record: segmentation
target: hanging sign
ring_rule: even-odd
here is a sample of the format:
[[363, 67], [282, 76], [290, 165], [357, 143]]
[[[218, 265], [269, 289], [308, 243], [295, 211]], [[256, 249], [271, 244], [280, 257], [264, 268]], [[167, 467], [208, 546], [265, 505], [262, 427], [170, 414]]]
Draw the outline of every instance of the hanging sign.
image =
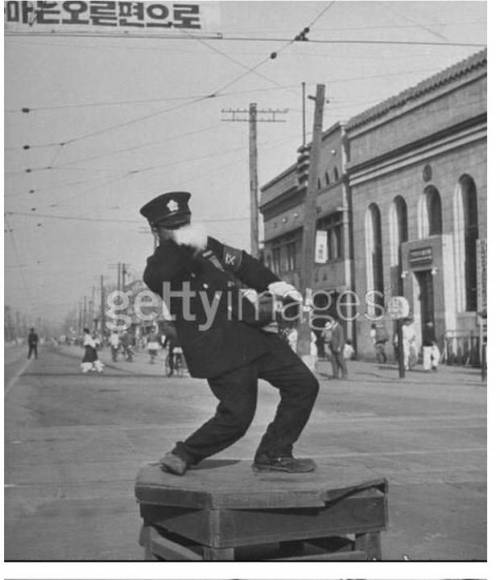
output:
[[315, 263], [325, 264], [328, 260], [328, 235], [327, 231], [323, 230], [318, 230], [316, 233], [315, 258]]
[[190, 33], [215, 31], [220, 23], [218, 2], [126, 2], [90, 1], [71, 1], [57, 2], [39, 1], [35, 2], [19, 1], [8, 1], [4, 3], [4, 24], [5, 32], [14, 34], [45, 33], [50, 34], [65, 33], [88, 34], [111, 33], [132, 35], [145, 32], [153, 34], [183, 32]]
[[408, 317], [409, 313], [409, 305], [408, 301], [405, 297], [401, 296], [394, 296], [389, 299], [387, 306], [387, 312], [391, 318], [396, 320], [401, 319]]

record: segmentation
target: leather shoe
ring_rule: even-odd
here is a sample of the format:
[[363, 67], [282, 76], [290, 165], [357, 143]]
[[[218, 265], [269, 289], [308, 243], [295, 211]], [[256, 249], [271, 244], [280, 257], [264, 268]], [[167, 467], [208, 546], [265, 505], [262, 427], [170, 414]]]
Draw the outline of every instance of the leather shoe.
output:
[[305, 473], [314, 471], [316, 469], [316, 465], [314, 461], [307, 458], [301, 458], [297, 459], [292, 456], [270, 457], [265, 454], [263, 454], [256, 457], [252, 466], [252, 469], [256, 472], [269, 472], [276, 471], [290, 473]]
[[180, 476], [184, 475], [188, 468], [188, 464], [179, 456], [171, 452], [164, 455], [160, 460], [160, 466], [163, 471], [174, 474]]

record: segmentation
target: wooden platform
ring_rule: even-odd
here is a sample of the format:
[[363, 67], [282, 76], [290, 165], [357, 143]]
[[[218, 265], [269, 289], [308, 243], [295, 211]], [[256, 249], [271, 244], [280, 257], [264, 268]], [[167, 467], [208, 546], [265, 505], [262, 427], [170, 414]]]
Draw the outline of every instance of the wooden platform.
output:
[[138, 474], [135, 491], [144, 525], [140, 538], [148, 559], [182, 560], [289, 559], [296, 560], [381, 559], [380, 533], [387, 525], [387, 481], [364, 470], [342, 468], [321, 460], [317, 471], [307, 474], [253, 473], [250, 461], [206, 460], [197, 468], [189, 471], [182, 477], [166, 474], [155, 464], [144, 466]]

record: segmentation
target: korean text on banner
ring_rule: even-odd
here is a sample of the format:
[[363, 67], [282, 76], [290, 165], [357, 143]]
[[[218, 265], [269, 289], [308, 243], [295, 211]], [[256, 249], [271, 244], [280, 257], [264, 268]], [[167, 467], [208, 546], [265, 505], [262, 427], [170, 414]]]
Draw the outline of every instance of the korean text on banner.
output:
[[16, 1], [8, 1], [4, 3], [4, 22], [6, 34], [65, 34], [94, 35], [125, 34], [129, 36], [146, 33], [153, 36], [161, 33], [178, 34], [215, 33], [220, 25], [219, 2], [121, 2], [90, 1], [58, 2], [40, 1], [36, 2]]

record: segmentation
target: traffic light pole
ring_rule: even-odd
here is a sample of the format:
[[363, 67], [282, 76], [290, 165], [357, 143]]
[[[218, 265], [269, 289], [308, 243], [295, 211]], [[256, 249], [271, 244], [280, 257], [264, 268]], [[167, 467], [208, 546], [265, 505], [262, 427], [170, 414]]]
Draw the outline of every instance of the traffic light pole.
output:
[[299, 356], [306, 357], [310, 355], [311, 334], [310, 319], [311, 312], [307, 310], [311, 305], [307, 304], [308, 294], [312, 288], [314, 270], [315, 246], [317, 213], [316, 209], [318, 190], [317, 183], [318, 177], [322, 135], [323, 116], [325, 96], [325, 86], [320, 84], [316, 86], [315, 108], [309, 172], [304, 210], [302, 250], [300, 274], [301, 290], [306, 301], [306, 310], [298, 327], [297, 351]]

